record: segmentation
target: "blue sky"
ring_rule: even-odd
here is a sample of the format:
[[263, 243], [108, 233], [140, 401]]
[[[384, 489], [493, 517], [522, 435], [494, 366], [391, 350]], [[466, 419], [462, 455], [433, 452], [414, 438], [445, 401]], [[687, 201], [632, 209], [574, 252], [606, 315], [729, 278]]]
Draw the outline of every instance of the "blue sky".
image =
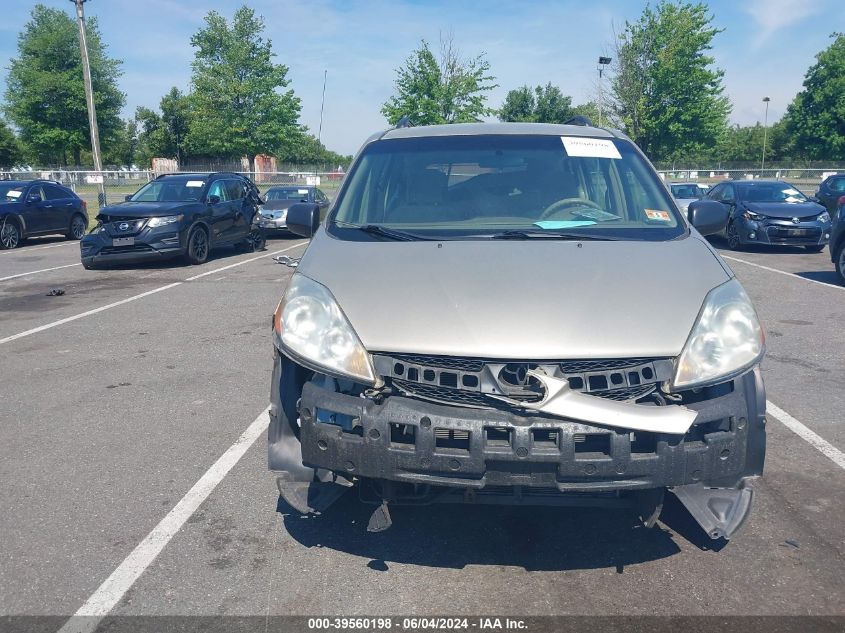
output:
[[[291, 86], [302, 101], [302, 122], [315, 132], [318, 128], [323, 69], [329, 70], [322, 141], [332, 150], [351, 154], [369, 134], [387, 125], [379, 112], [381, 104], [392, 94], [394, 71], [423, 38], [436, 46], [440, 33], [451, 31], [465, 57], [485, 52], [500, 86], [490, 93], [490, 106], [498, 107], [509, 89], [552, 81], [579, 103], [594, 97], [596, 86], [596, 58], [611, 51], [614, 28], [620, 32], [626, 20], [635, 20], [646, 3], [629, 0], [555, 1], [483, 0], [375, 0], [364, 2], [321, 0], [251, 0], [247, 3], [264, 17], [278, 62], [288, 65]], [[749, 124], [763, 120], [763, 96], [770, 96], [769, 122], [779, 119], [802, 84], [804, 74], [816, 54], [831, 44], [829, 33], [844, 26], [830, 16], [842, 16], [838, 0], [713, 0], [709, 4], [717, 26], [726, 30], [716, 38], [712, 54], [725, 73], [726, 92], [733, 104], [732, 123]], [[172, 85], [188, 91], [193, 53], [189, 39], [203, 25], [203, 16], [213, 8], [229, 18], [242, 3], [231, 0], [91, 0], [85, 4], [87, 15], [96, 15], [111, 55], [124, 60], [120, 88], [127, 94], [126, 117], [139, 105], [154, 107]], [[28, 0], [5, 0], [0, 35], [0, 78], [4, 83], [9, 60], [16, 55], [17, 35], [36, 2]], [[44, 4], [73, 13], [73, 5], [67, 0], [41, 0]]]

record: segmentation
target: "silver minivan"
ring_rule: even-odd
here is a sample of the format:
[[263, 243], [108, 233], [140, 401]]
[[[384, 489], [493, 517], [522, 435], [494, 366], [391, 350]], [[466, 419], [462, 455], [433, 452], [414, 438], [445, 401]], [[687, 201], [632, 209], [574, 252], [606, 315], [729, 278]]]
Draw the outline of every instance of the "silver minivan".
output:
[[369, 530], [389, 528], [391, 505], [441, 502], [630, 506], [649, 527], [657, 521], [668, 488], [712, 539], [729, 539], [749, 514], [753, 481], [762, 474], [765, 452], [765, 395], [759, 369], [765, 341], [753, 305], [730, 269], [702, 236], [723, 230], [728, 217], [721, 204], [705, 200], [692, 203], [685, 217], [641, 150], [619, 131], [598, 128], [579, 124], [467, 124], [397, 128], [372, 136], [359, 151], [327, 216], [322, 221], [317, 204], [296, 204], [287, 213], [289, 230], [312, 239], [281, 299], [273, 320], [275, 354], [270, 413], [269, 462], [284, 500], [298, 512], [321, 512], [351, 486], [359, 486], [362, 499], [375, 504]]

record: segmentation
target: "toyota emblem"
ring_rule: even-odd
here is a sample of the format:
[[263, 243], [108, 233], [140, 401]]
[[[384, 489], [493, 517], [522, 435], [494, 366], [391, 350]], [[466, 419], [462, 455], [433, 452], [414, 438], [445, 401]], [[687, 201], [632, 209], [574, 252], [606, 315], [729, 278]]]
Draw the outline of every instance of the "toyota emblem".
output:
[[118, 228], [122, 231], [128, 230], [129, 228], [129, 224], [125, 222], [122, 223], [118, 225], [120, 226]]
[[795, 224], [799, 224], [800, 221], [798, 217], [793, 217], [792, 219], [792, 223]]

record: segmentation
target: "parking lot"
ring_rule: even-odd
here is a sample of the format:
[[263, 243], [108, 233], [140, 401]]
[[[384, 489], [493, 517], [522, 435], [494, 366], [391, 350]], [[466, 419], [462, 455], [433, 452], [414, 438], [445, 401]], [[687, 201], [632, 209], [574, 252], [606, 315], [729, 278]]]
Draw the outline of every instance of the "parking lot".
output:
[[[279, 502], [272, 474], [266, 469], [266, 417], [272, 354], [269, 319], [292, 271], [272, 261], [273, 254], [301, 255], [304, 239], [270, 239], [265, 252], [242, 254], [223, 249], [204, 265], [189, 268], [177, 263], [87, 271], [79, 264], [79, 244], [58, 239], [31, 240], [18, 250], [0, 252], [0, 357], [3, 366], [0, 417], [0, 471], [2, 475], [0, 526], [0, 615], [357, 615], [461, 614], [470, 615], [845, 615], [845, 510], [842, 503], [845, 480], [845, 389], [845, 289], [837, 284], [827, 250], [817, 255], [789, 248], [723, 253], [753, 300], [765, 328], [768, 351], [763, 367], [769, 403], [768, 456], [750, 520], [726, 547], [715, 547], [670, 496], [657, 528], [647, 530], [619, 510], [432, 506], [395, 509], [393, 529], [379, 535], [365, 532], [371, 509], [349, 493], [321, 517], [299, 518]], [[654, 292], [672, 292], [654, 271]]]

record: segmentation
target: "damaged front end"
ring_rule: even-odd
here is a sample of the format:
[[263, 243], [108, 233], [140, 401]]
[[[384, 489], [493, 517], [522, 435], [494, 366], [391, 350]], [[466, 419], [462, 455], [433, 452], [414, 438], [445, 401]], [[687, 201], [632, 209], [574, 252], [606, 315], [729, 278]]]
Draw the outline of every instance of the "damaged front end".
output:
[[379, 504], [369, 527], [375, 532], [390, 526], [389, 504], [447, 502], [633, 507], [647, 526], [655, 524], [666, 488], [672, 491], [711, 538], [731, 538], [749, 513], [753, 479], [762, 473], [765, 450], [765, 395], [758, 368], [711, 386], [673, 392], [667, 387], [675, 369], [671, 358], [650, 358], [514, 362], [469, 358], [377, 353], [372, 356], [378, 386], [365, 385], [310, 370], [277, 349], [274, 367], [269, 444], [270, 468], [279, 472], [279, 490], [285, 500], [299, 512], [321, 512], [354, 483], [361, 483], [361, 498]]

